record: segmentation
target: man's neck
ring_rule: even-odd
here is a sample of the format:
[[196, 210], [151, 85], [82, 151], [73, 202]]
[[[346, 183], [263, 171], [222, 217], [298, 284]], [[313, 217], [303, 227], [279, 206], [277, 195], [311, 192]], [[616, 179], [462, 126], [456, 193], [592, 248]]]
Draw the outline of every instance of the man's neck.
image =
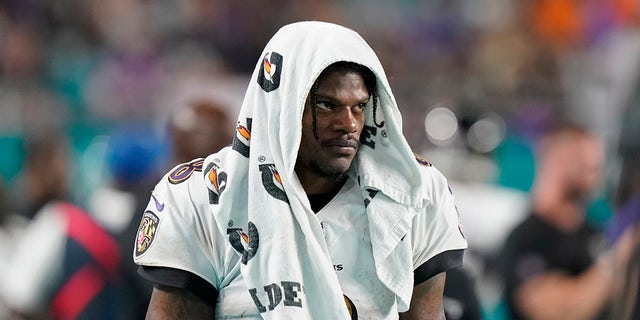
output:
[[323, 177], [313, 176], [299, 177], [304, 190], [307, 195], [320, 194], [324, 194], [328, 193], [337, 192], [344, 184], [347, 181], [348, 177], [346, 174], [339, 177]]
[[536, 213], [542, 218], [555, 226], [562, 231], [569, 232], [573, 231], [579, 227], [584, 221], [584, 216], [582, 211], [584, 208], [580, 205], [574, 202], [566, 201], [561, 201], [545, 206], [539, 206], [535, 208]]

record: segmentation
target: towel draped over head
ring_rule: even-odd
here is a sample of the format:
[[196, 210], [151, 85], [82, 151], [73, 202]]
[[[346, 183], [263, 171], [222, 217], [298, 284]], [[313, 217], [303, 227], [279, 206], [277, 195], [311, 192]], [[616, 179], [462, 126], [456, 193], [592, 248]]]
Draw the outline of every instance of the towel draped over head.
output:
[[[374, 124], [371, 100], [365, 110], [365, 126], [361, 139], [362, 143], [349, 174], [357, 179], [365, 199], [368, 190], [376, 190], [381, 195], [366, 209], [376, 271], [379, 278], [396, 296], [399, 311], [408, 310], [413, 286], [413, 268], [410, 244], [401, 240], [411, 228], [412, 217], [428, 202], [420, 168], [402, 133], [401, 117], [383, 69], [376, 55], [359, 34], [347, 28], [324, 22], [299, 22], [282, 27], [267, 44], [253, 72], [239, 115], [236, 134], [231, 152], [215, 154], [206, 159], [204, 166], [211, 198], [224, 187], [226, 195], [218, 201], [211, 201], [212, 213], [218, 216], [220, 233], [235, 227], [247, 231], [236, 239], [238, 248], [243, 252], [241, 272], [256, 305], [265, 319], [348, 319], [349, 315], [321, 228], [294, 170], [302, 134], [302, 119], [305, 102], [312, 85], [325, 68], [338, 61], [354, 62], [370, 69], [377, 79], [378, 108]], [[282, 300], [290, 305], [286, 308], [266, 304], [255, 298], [271, 285], [281, 286]], [[268, 301], [275, 301], [276, 297], [270, 296]]]

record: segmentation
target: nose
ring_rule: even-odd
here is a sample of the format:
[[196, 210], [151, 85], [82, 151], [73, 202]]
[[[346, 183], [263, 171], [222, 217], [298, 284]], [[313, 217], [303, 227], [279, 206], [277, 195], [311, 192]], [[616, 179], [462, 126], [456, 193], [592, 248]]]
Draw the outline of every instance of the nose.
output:
[[356, 132], [358, 127], [358, 123], [357, 118], [352, 109], [348, 106], [338, 107], [334, 115], [333, 122], [333, 129], [338, 131], [342, 131], [348, 133], [352, 133]]

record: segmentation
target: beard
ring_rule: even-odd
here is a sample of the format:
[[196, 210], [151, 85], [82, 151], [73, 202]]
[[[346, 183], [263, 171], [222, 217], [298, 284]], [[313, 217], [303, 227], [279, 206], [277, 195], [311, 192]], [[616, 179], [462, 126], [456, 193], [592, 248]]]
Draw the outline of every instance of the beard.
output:
[[571, 201], [578, 204], [585, 206], [596, 196], [596, 190], [588, 190], [582, 185], [573, 184], [568, 186], [565, 192], [565, 197]]
[[347, 175], [348, 168], [344, 169], [338, 166], [333, 166], [323, 163], [316, 159], [310, 163], [310, 168], [313, 172], [319, 176], [324, 177], [329, 179], [333, 179], [336, 181], [341, 181], [345, 179]]

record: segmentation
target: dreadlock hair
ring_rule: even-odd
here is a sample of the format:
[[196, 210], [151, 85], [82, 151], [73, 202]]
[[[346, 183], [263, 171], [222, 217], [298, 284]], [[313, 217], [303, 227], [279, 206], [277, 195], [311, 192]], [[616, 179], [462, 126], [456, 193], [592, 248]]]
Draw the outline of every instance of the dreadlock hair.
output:
[[362, 65], [353, 62], [343, 61], [339, 61], [330, 65], [322, 71], [312, 86], [310, 99], [312, 104], [313, 128], [314, 137], [318, 140], [317, 131], [317, 94], [319, 83], [328, 73], [339, 70], [349, 72], [354, 72], [360, 75], [363, 79], [366, 87], [370, 94], [373, 105], [373, 120], [376, 127], [380, 128], [384, 126], [384, 121], [377, 123], [377, 109], [379, 101], [377, 91], [377, 86], [376, 77], [370, 69]]

